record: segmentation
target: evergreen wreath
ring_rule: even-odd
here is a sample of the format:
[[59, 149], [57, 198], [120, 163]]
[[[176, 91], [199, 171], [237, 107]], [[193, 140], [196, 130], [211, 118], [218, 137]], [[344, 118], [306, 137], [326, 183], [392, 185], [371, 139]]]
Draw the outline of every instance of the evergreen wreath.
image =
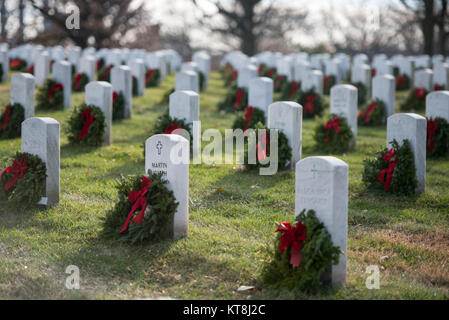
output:
[[326, 122], [319, 121], [315, 129], [315, 133], [314, 138], [316, 145], [317, 150], [318, 150], [333, 154], [340, 154], [344, 153], [348, 151], [350, 147], [350, 142], [354, 137], [351, 129], [345, 119], [336, 115], [331, 115], [330, 119]]
[[445, 119], [440, 117], [437, 117], [432, 119], [427, 118], [427, 156], [430, 158], [446, 157], [449, 153], [449, 123]]
[[70, 144], [79, 144], [91, 146], [97, 146], [102, 145], [106, 128], [105, 117], [100, 108], [90, 105], [83, 104], [78, 107], [74, 108], [73, 112], [68, 122], [67, 130], [68, 138]]
[[134, 76], [132, 76], [132, 95], [135, 96], [133, 97], [138, 96], [138, 81], [136, 77]]
[[287, 82], [287, 77], [284, 75], [277, 75], [274, 81], [274, 92], [283, 92], [284, 88], [286, 85], [288, 81]]
[[85, 90], [85, 86], [89, 83], [89, 79], [86, 73], [76, 73], [73, 78], [72, 84], [72, 88], [73, 92], [84, 92]]
[[330, 285], [330, 271], [333, 265], [339, 264], [339, 256], [342, 250], [333, 244], [331, 237], [325, 226], [316, 216], [315, 211], [311, 210], [308, 211], [304, 210], [295, 218], [295, 225], [288, 222], [281, 223], [276, 231], [278, 233], [273, 248], [267, 248], [271, 260], [267, 262], [262, 271], [262, 282], [269, 287], [277, 290], [282, 289], [292, 291], [297, 294], [302, 293], [313, 293], [318, 291], [321, 287]]
[[291, 82], [287, 82], [284, 87], [281, 96], [281, 101], [298, 101], [299, 97], [301, 93], [300, 86], [301, 88], [301, 82], [292, 81]]
[[26, 153], [18, 153], [14, 157], [7, 162], [11, 165], [0, 172], [0, 201], [5, 201], [17, 207], [26, 207], [35, 206], [41, 200], [46, 184], [46, 164], [37, 156]]
[[163, 173], [153, 173], [149, 170], [148, 177], [140, 176], [123, 177], [117, 181], [116, 189], [118, 190], [118, 196], [119, 200], [113, 209], [109, 211], [103, 219], [103, 234], [106, 238], [110, 238], [134, 244], [140, 244], [146, 242], [153, 242], [162, 240], [170, 235], [173, 221], [174, 215], [179, 204], [176, 200], [173, 191], [168, 190], [166, 181], [162, 179]]
[[105, 60], [102, 58], [101, 58], [97, 60], [96, 65], [96, 71], [97, 71], [101, 70], [104, 66], [105, 64]]
[[235, 120], [232, 128], [235, 130], [240, 129], [244, 131], [251, 128], [254, 129], [256, 125], [260, 122], [260, 123], [265, 124], [265, 113], [261, 110], [258, 108], [254, 108], [256, 107], [249, 106], [248, 108], [244, 108], [244, 111], [243, 118], [240, 114]]
[[156, 87], [159, 83], [160, 77], [160, 71], [157, 69], [148, 69], [146, 72], [145, 82], [146, 86], [146, 88]]
[[328, 95], [330, 95], [331, 88], [336, 84], [336, 77], [332, 75], [328, 76], [325, 76], [323, 79], [323, 94]]
[[[192, 125], [188, 123], [183, 119], [174, 118], [170, 117], [168, 113], [165, 113], [158, 118], [154, 124], [153, 131], [152, 135], [161, 134], [172, 134], [175, 130], [179, 129], [183, 129], [187, 131], [192, 138]], [[190, 139], [192, 144], [193, 139]]]
[[362, 179], [366, 186], [368, 191], [386, 192], [398, 195], [410, 196], [414, 195], [417, 186], [416, 169], [414, 161], [414, 155], [408, 140], [404, 140], [401, 147], [396, 140], [393, 140], [391, 149], [386, 148], [376, 153], [374, 158], [364, 160], [364, 171]]
[[359, 112], [358, 117], [358, 124], [362, 126], [378, 126], [383, 124], [386, 118], [386, 111], [385, 102], [378, 100], [374, 100], [370, 104], [363, 108], [363, 110]]
[[247, 107], [248, 103], [248, 94], [246, 90], [242, 88], [238, 88], [237, 86], [232, 86], [228, 92], [225, 97], [218, 105], [219, 110], [227, 112], [240, 111]]
[[428, 91], [424, 88], [417, 88], [413, 90], [412, 90], [404, 103], [400, 106], [400, 110], [403, 111], [421, 111], [425, 109], [426, 97], [428, 93]]
[[12, 71], [16, 71], [21, 72], [26, 71], [27, 67], [27, 62], [24, 60], [19, 58], [15, 58], [11, 60], [10, 65], [10, 70]]
[[[270, 130], [265, 127], [260, 121], [254, 128], [257, 141], [255, 146], [249, 143], [250, 142], [248, 138], [245, 139], [244, 151], [245, 157], [245, 161], [244, 161], [246, 169], [251, 171], [252, 170], [269, 167], [269, 164], [263, 164], [259, 161], [262, 161], [268, 157], [270, 157]], [[278, 130], [278, 166], [279, 170], [286, 169], [290, 163], [292, 156], [292, 150], [288, 143], [288, 139], [282, 131]], [[249, 164], [249, 153], [248, 155], [249, 148], [256, 148], [256, 164]], [[263, 148], [263, 143], [259, 141], [261, 133], [259, 133], [259, 130], [266, 130], [266, 134], [265, 138], [266, 144], [265, 148]]]
[[303, 106], [303, 115], [304, 119], [313, 118], [316, 116], [321, 116], [325, 108], [322, 96], [317, 94], [313, 88], [305, 92], [301, 92], [299, 98], [298, 102]]
[[269, 68], [264, 64], [260, 64], [258, 70], [259, 77], [267, 77], [273, 79], [273, 80], [277, 78], [277, 70], [274, 68]]
[[21, 104], [15, 103], [17, 104], [6, 106], [4, 113], [0, 117], [0, 139], [12, 139], [16, 138], [21, 137], [21, 125], [25, 118], [24, 113], [24, 109]]
[[111, 71], [113, 67], [114, 66], [111, 65], [107, 66], [103, 66], [98, 72], [98, 77], [97, 75], [98, 81], [102, 81], [111, 82], [110, 78], [111, 74]]
[[399, 73], [396, 78], [396, 90], [399, 91], [405, 91], [410, 89], [411, 87], [411, 80], [409, 76], [404, 74], [405, 75], [400, 75]]
[[125, 102], [125, 98], [122, 92], [118, 93], [115, 90], [113, 93], [113, 110], [112, 118], [114, 121], [124, 119]]
[[47, 79], [42, 87], [38, 88], [36, 99], [37, 103], [36, 107], [39, 109], [46, 110], [63, 109], [63, 101], [64, 97], [63, 92], [63, 85], [51, 79]]
[[353, 84], [358, 90], [358, 106], [360, 106], [366, 103], [368, 94], [368, 90], [366, 85], [361, 82], [358, 82]]
[[233, 68], [232, 65], [228, 64], [227, 64], [223, 70], [223, 76], [225, 84], [225, 87], [228, 87], [234, 85], [234, 84], [237, 79], [238, 75], [238, 71]]

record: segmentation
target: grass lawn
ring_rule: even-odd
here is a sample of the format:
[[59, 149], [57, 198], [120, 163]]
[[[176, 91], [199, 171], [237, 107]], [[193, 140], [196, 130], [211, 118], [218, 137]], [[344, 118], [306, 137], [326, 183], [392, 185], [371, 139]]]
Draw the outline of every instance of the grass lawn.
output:
[[[189, 235], [185, 239], [141, 246], [131, 246], [101, 238], [101, 219], [117, 200], [114, 184], [119, 175], [144, 174], [143, 142], [147, 138], [154, 122], [168, 107], [157, 105], [163, 94], [173, 86], [174, 76], [169, 76], [161, 87], [145, 90], [145, 97], [133, 98], [133, 118], [113, 124], [113, 146], [100, 148], [70, 147], [64, 132], [71, 111], [36, 113], [37, 117], [50, 116], [61, 123], [61, 204], [47, 211], [35, 210], [20, 213], [0, 203], [0, 299], [69, 299], [76, 298], [123, 299], [169, 297], [179, 299], [247, 299], [290, 299], [294, 298], [333, 299], [449, 299], [449, 159], [427, 162], [427, 192], [413, 199], [367, 194], [361, 181], [364, 157], [386, 145], [386, 128], [360, 128], [355, 152], [336, 156], [349, 164], [350, 170], [348, 261], [347, 284], [338, 290], [325, 291], [316, 296], [293, 297], [288, 291], [277, 292], [263, 288], [260, 283], [260, 273], [267, 255], [264, 248], [272, 243], [277, 222], [294, 220], [294, 172], [281, 172], [274, 176], [259, 176], [257, 172], [247, 174], [230, 165], [190, 165], [190, 214]], [[232, 127], [235, 114], [218, 114], [216, 106], [226, 92], [219, 74], [212, 72], [209, 90], [201, 94], [201, 111], [202, 129], [215, 128], [222, 130]], [[321, 154], [314, 149], [313, 135], [314, 120], [306, 120], [303, 124], [303, 157]], [[20, 150], [20, 139], [0, 141], [0, 169], [6, 166], [5, 158]], [[71, 264], [80, 268], [81, 290], [65, 289], [66, 268]], [[381, 281], [379, 290], [367, 290], [365, 269], [371, 265], [379, 265]], [[9, 101], [9, 83], [0, 86], [0, 113]], [[249, 293], [236, 292], [240, 285], [256, 285], [259, 289]], [[73, 94], [72, 105], [78, 105], [84, 101], [84, 94]], [[398, 103], [404, 100], [406, 93], [398, 94]]]

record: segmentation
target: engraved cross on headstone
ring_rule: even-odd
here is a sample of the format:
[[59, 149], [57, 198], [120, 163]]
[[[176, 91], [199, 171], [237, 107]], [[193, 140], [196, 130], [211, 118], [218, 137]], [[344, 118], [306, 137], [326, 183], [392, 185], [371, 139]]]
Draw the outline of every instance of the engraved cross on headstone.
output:
[[161, 155], [161, 153], [163, 146], [161, 142], [162, 141], [158, 141], [157, 145], [156, 146], [156, 147], [158, 151], [158, 155]]

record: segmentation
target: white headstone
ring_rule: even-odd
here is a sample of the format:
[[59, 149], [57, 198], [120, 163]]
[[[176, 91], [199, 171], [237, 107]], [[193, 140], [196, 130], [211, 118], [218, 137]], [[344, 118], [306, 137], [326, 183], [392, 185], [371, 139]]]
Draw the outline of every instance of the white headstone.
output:
[[377, 99], [385, 103], [387, 118], [395, 113], [395, 101], [396, 83], [395, 78], [391, 75], [377, 75], [373, 80], [373, 90], [372, 99], [373, 101]]
[[44, 84], [47, 79], [49, 75], [50, 69], [50, 58], [48, 52], [44, 52], [39, 54], [38, 55], [35, 64], [34, 68], [34, 72], [36, 81], [36, 85], [40, 86], [44, 85]]
[[46, 173], [47, 175], [45, 193], [42, 203], [48, 207], [56, 205], [59, 203], [60, 182], [60, 126], [58, 122], [51, 118], [29, 118], [22, 123], [22, 152], [29, 153], [38, 156], [46, 165]]
[[144, 95], [145, 83], [145, 67], [144, 63], [142, 59], [136, 59], [132, 61], [131, 61], [130, 65], [132, 76], [136, 77], [138, 89], [137, 90], [137, 94], [138, 96], [142, 96]]
[[414, 88], [424, 88], [428, 91], [433, 91], [433, 71], [430, 69], [424, 69], [416, 72], [415, 73], [414, 84]]
[[79, 72], [81, 73], [85, 73], [89, 79], [89, 82], [95, 81], [96, 63], [96, 59], [92, 56], [84, 56], [80, 59], [79, 68]]
[[296, 166], [295, 205], [295, 216], [299, 215], [303, 210], [314, 210], [318, 219], [324, 224], [331, 237], [333, 244], [341, 249], [340, 259], [337, 265], [332, 266], [331, 277], [332, 286], [337, 287], [344, 284], [346, 280], [347, 245], [348, 227], [348, 174], [349, 168], [347, 164], [341, 160], [333, 157], [309, 157], [298, 162]]
[[249, 85], [251, 80], [254, 78], [258, 77], [258, 68], [252, 65], [249, 65], [244, 67], [238, 72], [237, 86], [244, 89], [249, 90]]
[[448, 90], [449, 88], [449, 65], [444, 63], [443, 63], [436, 66], [433, 71], [434, 73], [434, 84], [437, 85], [442, 86], [444, 90]]
[[258, 78], [253, 78], [250, 82], [249, 86], [248, 105], [261, 110], [267, 115], [268, 113], [268, 106], [273, 103], [273, 89], [274, 87], [272, 79], [265, 77], [256, 77]]
[[72, 74], [71, 65], [69, 62], [60, 60], [62, 61], [55, 62], [53, 67], [54, 69], [53, 75], [53, 79], [57, 82], [63, 84], [64, 105], [64, 109], [70, 109], [71, 101], [72, 79]]
[[433, 92], [427, 95], [426, 100], [426, 117], [429, 119], [434, 119], [438, 117], [442, 118], [449, 122], [449, 91], [436, 91], [438, 92]]
[[125, 102], [124, 115], [124, 119], [128, 119], [131, 118], [132, 100], [132, 82], [131, 71], [129, 67], [125, 66], [118, 66], [111, 69], [111, 83], [114, 91], [118, 93], [122, 93], [124, 97]]
[[35, 84], [35, 79], [33, 75], [26, 73], [18, 73], [20, 74], [15, 74], [11, 77], [10, 98], [10, 103], [12, 104], [19, 103], [24, 109], [25, 120], [34, 117], [34, 106]]
[[197, 93], [199, 93], [199, 77], [197, 73], [192, 71], [181, 71], [176, 74], [175, 81], [175, 91], [193, 91]]
[[357, 88], [351, 85], [336, 85], [331, 90], [331, 94], [330, 113], [337, 115], [344, 118], [347, 122], [352, 131], [354, 136], [354, 140], [356, 140], [357, 134], [357, 120], [358, 108], [357, 110], [358, 102], [358, 92]]
[[179, 205], [174, 217], [173, 232], [174, 239], [177, 239], [186, 236], [188, 232], [189, 212], [189, 166], [190, 150], [189, 143], [184, 137], [174, 134], [163, 134], [161, 135], [155, 135], [146, 140], [145, 147], [145, 171], [147, 174], [150, 169], [153, 173], [163, 172], [163, 179], [168, 181], [167, 187], [174, 192], [174, 195]]
[[105, 131], [103, 145], [110, 145], [112, 136], [112, 106], [113, 102], [112, 100], [113, 90], [112, 85], [107, 82], [90, 82], [85, 89], [85, 101], [86, 105], [92, 105], [97, 107], [101, 109], [105, 117], [106, 126]]
[[0, 63], [2, 67], [2, 73], [3, 71], [2, 79], [1, 77], [0, 82], [4, 82], [8, 80], [9, 68], [9, 60], [8, 51], [6, 50], [0, 50]]
[[391, 143], [395, 138], [400, 145], [401, 145], [405, 139], [409, 140], [413, 152], [416, 169], [416, 175], [418, 182], [418, 186], [416, 192], [420, 193], [425, 191], [426, 173], [426, 145], [427, 135], [426, 131], [427, 123], [426, 118], [413, 113], [403, 113], [394, 115], [388, 118], [387, 125], [387, 141], [388, 147], [391, 147]]
[[322, 71], [318, 70], [311, 70], [302, 82], [302, 91], [306, 92], [312, 89], [319, 95], [323, 95], [323, 81], [324, 77]]
[[193, 56], [194, 63], [195, 61], [198, 66], [199, 70], [204, 76], [205, 77], [204, 82], [204, 89], [208, 87], [210, 72], [211, 59], [209, 55], [205, 52], [201, 52]]

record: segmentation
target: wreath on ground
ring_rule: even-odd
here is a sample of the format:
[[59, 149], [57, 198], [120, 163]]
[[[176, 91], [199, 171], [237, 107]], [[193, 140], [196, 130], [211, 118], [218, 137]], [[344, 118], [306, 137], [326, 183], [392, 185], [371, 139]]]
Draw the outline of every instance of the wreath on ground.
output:
[[73, 80], [72, 89], [75, 92], [84, 92], [85, 88], [85, 86], [89, 83], [89, 79], [86, 73], [76, 73], [74, 76]]
[[18, 58], [14, 58], [16, 59], [12, 59], [10, 63], [10, 67], [11, 71], [17, 71], [21, 72], [26, 71], [27, 67], [27, 63], [25, 60]]
[[80, 106], [75, 108], [69, 120], [67, 129], [68, 139], [70, 144], [79, 144], [93, 146], [100, 146], [103, 142], [106, 125], [104, 115], [100, 108], [90, 105], [83, 104]]
[[277, 75], [274, 82], [274, 91], [277, 92], [283, 92], [284, 89], [288, 82], [287, 79], [288, 78], [284, 75]]
[[376, 153], [375, 158], [364, 160], [364, 171], [362, 179], [366, 186], [368, 191], [374, 191], [385, 192], [399, 195], [410, 196], [414, 195], [417, 185], [416, 171], [413, 152], [408, 140], [404, 140], [401, 147], [396, 140], [393, 140], [391, 149], [386, 148]]
[[234, 85], [235, 81], [237, 80], [238, 74], [237, 70], [236, 70], [229, 64], [227, 64], [224, 69], [223, 72], [223, 76], [226, 88], [227, 87]]
[[359, 112], [358, 117], [358, 124], [362, 126], [378, 126], [383, 124], [386, 118], [386, 111], [385, 102], [378, 100], [373, 101]]
[[368, 94], [368, 90], [366, 85], [361, 82], [358, 82], [353, 84], [358, 90], [358, 105], [360, 106], [366, 103]]
[[26, 73], [28, 73], [32, 75], [34, 75], [34, 65], [32, 65], [27, 69]]
[[115, 120], [120, 120], [124, 119], [125, 102], [125, 98], [122, 92], [117, 93], [119, 92], [114, 91], [113, 94], [112, 118], [115, 122]]
[[428, 92], [425, 88], [417, 88], [413, 90], [412, 90], [404, 103], [400, 106], [400, 110], [403, 111], [421, 111], [425, 109], [426, 99]]
[[262, 281], [269, 287], [276, 289], [283, 289], [300, 293], [311, 293], [315, 292], [324, 285], [330, 285], [330, 280], [329, 273], [333, 265], [338, 264], [341, 249], [333, 244], [331, 237], [325, 226], [316, 216], [315, 211], [311, 210], [308, 211], [304, 210], [296, 217], [294, 225], [288, 222], [280, 223], [276, 232], [278, 233], [273, 248], [268, 248], [269, 255], [271, 259], [263, 269], [262, 274]]
[[435, 118], [427, 119], [427, 156], [431, 158], [446, 157], [449, 153], [449, 123], [445, 119], [440, 117]]
[[[251, 142], [248, 136], [245, 140], [244, 152], [245, 154], [245, 166], [247, 170], [254, 170], [262, 168], [268, 168], [270, 164], [262, 164], [267, 158], [271, 157], [270, 152], [270, 130], [265, 127], [260, 121], [254, 126], [255, 132], [255, 138], [258, 140]], [[278, 130], [278, 168], [281, 170], [286, 168], [290, 163], [292, 156], [292, 150], [288, 143], [288, 139], [282, 131]], [[248, 153], [250, 149], [254, 150], [255, 147], [256, 154], [256, 163], [249, 163], [249, 153]], [[259, 130], [265, 130], [265, 147], [263, 141], [263, 132], [259, 132]]]
[[405, 91], [410, 89], [411, 87], [411, 80], [409, 76], [405, 75], [398, 75], [396, 78], [396, 90], [399, 91]]
[[134, 76], [132, 76], [132, 95], [135, 96], [133, 97], [138, 96], [138, 81], [136, 77]]
[[345, 119], [336, 115], [331, 115], [330, 119], [324, 123], [320, 121], [316, 127], [315, 132], [314, 138], [316, 142], [316, 148], [321, 151], [334, 154], [341, 154], [347, 152], [350, 148], [350, 143], [354, 136], [350, 127]]
[[105, 64], [105, 60], [102, 58], [101, 58], [97, 60], [96, 65], [96, 71], [97, 71], [101, 70], [104, 66]]
[[64, 100], [63, 92], [64, 88], [62, 84], [55, 81], [51, 79], [47, 79], [42, 87], [38, 88], [37, 94], [36, 96], [37, 104], [36, 108], [46, 110], [57, 109], [63, 109], [63, 98]]
[[267, 77], [272, 79], [276, 79], [277, 75], [277, 70], [274, 68], [269, 68], [264, 64], [260, 64], [258, 70], [259, 77]]
[[323, 98], [315, 92], [313, 88], [305, 92], [301, 92], [299, 98], [299, 102], [303, 107], [303, 117], [307, 119], [308, 118], [313, 118], [316, 116], [321, 116], [324, 110], [324, 105]]
[[235, 130], [238, 129], [245, 131], [248, 129], [254, 129], [256, 125], [260, 122], [260, 123], [265, 124], [265, 115], [264, 111], [261, 110], [252, 106], [247, 107], [249, 108], [244, 108], [244, 111], [243, 118], [240, 114], [235, 120], [232, 128]]
[[98, 72], [98, 81], [104, 81], [108, 82], [112, 81], [110, 79], [111, 71], [113, 67], [114, 66], [110, 65], [108, 66], [103, 66]]
[[[192, 136], [192, 125], [187, 123], [186, 121], [182, 119], [174, 118], [170, 117], [168, 113], [166, 113], [162, 115], [157, 119], [153, 128], [153, 134], [151, 135], [162, 134], [173, 134], [173, 130], [174, 131], [178, 129], [183, 129], [187, 131], [189, 134], [191, 138]], [[193, 141], [193, 139], [189, 140]]]
[[326, 95], [330, 95], [331, 88], [336, 84], [336, 77], [332, 75], [328, 76], [325, 76], [323, 79], [323, 93]]
[[25, 120], [24, 113], [24, 109], [21, 104], [16, 103], [16, 104], [6, 106], [4, 113], [0, 117], [0, 139], [12, 139], [16, 138], [21, 137], [21, 123]]
[[113, 209], [108, 212], [104, 218], [103, 227], [103, 233], [105, 237], [115, 239], [133, 244], [154, 241], [160, 241], [170, 236], [174, 215], [179, 204], [176, 200], [173, 191], [168, 190], [166, 181], [162, 179], [163, 173], [153, 173], [149, 170], [148, 177], [142, 176], [122, 177], [117, 183], [118, 196], [119, 200]]
[[41, 200], [46, 184], [46, 164], [37, 156], [26, 153], [16, 153], [15, 157], [8, 162], [12, 165], [0, 171], [0, 200], [8, 202], [19, 207], [27, 207], [36, 205]]
[[246, 90], [242, 88], [238, 88], [237, 86], [232, 86], [226, 95], [224, 99], [218, 105], [219, 110], [227, 112], [240, 111], [247, 107], [248, 103], [248, 94]]
[[301, 86], [300, 82], [293, 81], [286, 83], [286, 84], [283, 89], [281, 96], [281, 101], [298, 101], [301, 92], [300, 88]]
[[146, 86], [146, 88], [156, 87], [158, 85], [160, 78], [160, 71], [157, 69], [148, 69], [146, 72], [145, 82]]

